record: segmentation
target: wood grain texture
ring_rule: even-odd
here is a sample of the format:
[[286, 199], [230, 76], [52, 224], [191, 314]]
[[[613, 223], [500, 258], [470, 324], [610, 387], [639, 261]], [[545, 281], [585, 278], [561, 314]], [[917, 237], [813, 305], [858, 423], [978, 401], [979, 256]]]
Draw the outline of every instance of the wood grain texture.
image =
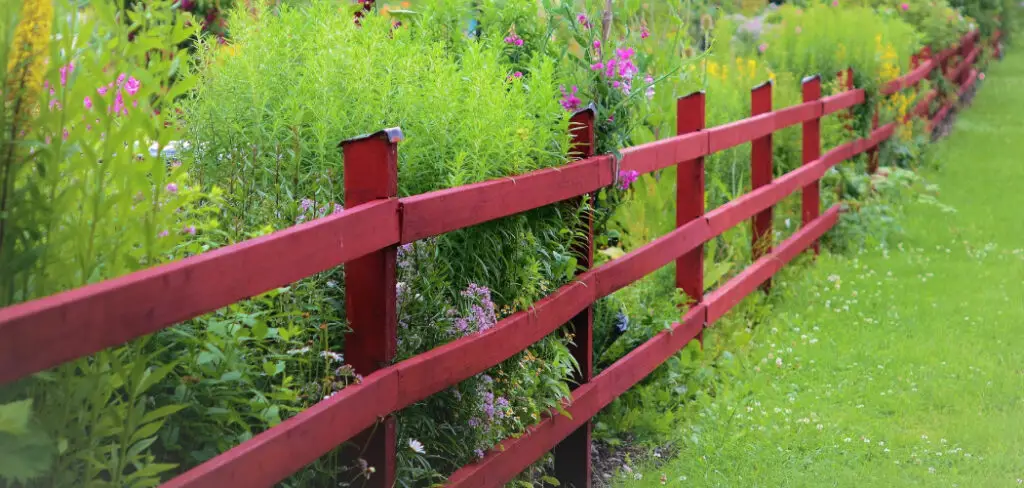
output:
[[0, 385], [25, 376], [162, 329], [174, 324], [291, 283], [398, 242], [398, 201], [381, 201], [361, 206], [260, 237], [184, 259], [32, 301], [0, 309]]

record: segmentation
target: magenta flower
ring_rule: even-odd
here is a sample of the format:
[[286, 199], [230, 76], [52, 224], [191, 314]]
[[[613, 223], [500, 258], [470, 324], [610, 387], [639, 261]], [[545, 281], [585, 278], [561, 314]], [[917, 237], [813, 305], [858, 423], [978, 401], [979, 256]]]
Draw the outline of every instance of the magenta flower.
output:
[[909, 4], [905, 3], [902, 3], [900, 7], [902, 11], [903, 10], [905, 12], [909, 10]]
[[519, 71], [515, 71], [512, 76], [515, 78], [521, 78], [523, 77], [523, 73]]
[[508, 44], [518, 46], [522, 46], [525, 42], [513, 31], [510, 35], [504, 38], [504, 42]]
[[621, 170], [619, 173], [619, 177], [618, 188], [623, 191], [628, 190], [631, 185], [638, 179], [639, 173], [635, 170]]
[[93, 107], [93, 103], [90, 97], [89, 96], [85, 96], [83, 102], [84, 106], [87, 110], [91, 110]]
[[112, 108], [113, 113], [118, 114], [127, 114], [127, 110], [124, 101], [122, 91], [118, 90], [115, 96], [114, 102]]
[[162, 230], [157, 236], [161, 238], [166, 237], [169, 235], [169, 232], [166, 230]]
[[642, 26], [640, 35], [641, 39], [645, 39], [649, 37], [650, 35], [649, 31], [646, 26]]
[[126, 76], [126, 74], [122, 73], [118, 76], [118, 77], [116, 81], [118, 87], [119, 87], [123, 86]]
[[582, 13], [580, 13], [577, 17], [577, 19], [578, 23], [584, 27], [584, 28], [589, 29], [593, 26], [592, 25], [586, 15]]
[[577, 96], [578, 90], [577, 86], [573, 85], [568, 93], [564, 86], [559, 87], [563, 96], [559, 103], [567, 111], [575, 111], [580, 107], [581, 101]]
[[141, 87], [141, 82], [133, 77], [128, 77], [127, 83], [125, 84], [125, 88], [129, 95], [135, 95]]
[[601, 61], [591, 65], [590, 68], [593, 71], [600, 71], [604, 69], [604, 65]]
[[839, 5], [839, 0], [833, 0], [832, 4], [831, 2], [832, 7], [838, 7]]
[[60, 77], [60, 84], [64, 87], [67, 83], [68, 76], [73, 72], [74, 66], [73, 62], [69, 62], [67, 65], [63, 66], [59, 69]]
[[173, 194], [177, 193], [178, 189], [178, 187], [176, 183], [172, 182], [167, 184], [165, 188], [167, 192]]
[[763, 54], [764, 53], [765, 53], [768, 48], [768, 44], [766, 43], [761, 43], [758, 47], [758, 51]]
[[601, 44], [600, 40], [595, 39], [592, 44], [593, 48], [596, 50], [600, 50], [601, 46]]
[[99, 95], [104, 96], [108, 93], [109, 88], [106, 86], [101, 86], [97, 88], [97, 91]]

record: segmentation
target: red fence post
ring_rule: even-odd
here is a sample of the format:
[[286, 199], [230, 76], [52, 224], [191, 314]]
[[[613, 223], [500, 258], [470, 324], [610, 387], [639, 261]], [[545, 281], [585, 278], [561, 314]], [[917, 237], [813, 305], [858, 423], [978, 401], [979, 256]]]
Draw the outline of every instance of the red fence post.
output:
[[[771, 184], [773, 178], [772, 141], [772, 134], [770, 133], [751, 141], [751, 182], [752, 190]], [[754, 261], [771, 252], [773, 241], [773, 206], [770, 206], [754, 216], [751, 221], [752, 227], [752, 257]], [[772, 81], [767, 81], [751, 89], [751, 117], [772, 112]], [[768, 290], [772, 284], [770, 278], [762, 286], [763, 290]]]
[[[395, 357], [397, 344], [396, 273], [397, 246], [390, 246], [352, 261], [344, 266], [347, 317], [351, 331], [345, 337], [345, 359], [359, 375], [367, 375], [390, 364]], [[403, 138], [400, 129], [394, 128], [343, 142], [345, 205], [349, 208], [376, 200], [397, 197], [397, 142]], [[375, 488], [390, 488], [395, 484], [396, 457], [395, 420], [390, 415], [356, 437], [351, 441], [362, 452], [343, 457], [347, 462], [362, 457], [375, 471], [363, 486]]]
[[[821, 125], [820, 116], [802, 123], [802, 164], [807, 165], [819, 159], [821, 151], [820, 129]], [[818, 179], [803, 188], [802, 193], [802, 227], [806, 226], [817, 218], [820, 212], [820, 183]], [[820, 77], [816, 75], [802, 79], [802, 99], [804, 103], [818, 101], [821, 97], [821, 84]], [[820, 244], [816, 241], [813, 246], [815, 254], [820, 254]]]
[[[555, 475], [561, 486], [575, 488], [589, 488], [591, 484], [591, 421], [587, 420], [583, 425], [555, 446], [553, 451]], [[593, 376], [593, 305], [590, 305], [570, 321], [574, 335], [570, 350], [579, 365], [580, 371], [574, 381], [581, 385], [590, 381]], [[583, 159], [593, 156], [595, 151], [595, 108], [589, 107], [574, 114], [571, 119], [572, 141], [571, 155], [575, 158]], [[582, 225], [587, 238], [575, 250], [582, 268], [589, 269], [593, 266], [594, 246], [593, 212], [584, 212]], [[588, 197], [594, 199], [594, 195]]]
[[[705, 211], [705, 182], [704, 157], [676, 164], [677, 180], [676, 226], [680, 227], [696, 219], [703, 218]], [[694, 304], [702, 303], [704, 297], [703, 262], [704, 248], [701, 244], [691, 251], [680, 256], [676, 261], [676, 287], [682, 289], [690, 298]], [[677, 100], [677, 134], [681, 135], [704, 130], [706, 122], [705, 99], [705, 92], [695, 92]], [[702, 333], [697, 338], [702, 341]]]

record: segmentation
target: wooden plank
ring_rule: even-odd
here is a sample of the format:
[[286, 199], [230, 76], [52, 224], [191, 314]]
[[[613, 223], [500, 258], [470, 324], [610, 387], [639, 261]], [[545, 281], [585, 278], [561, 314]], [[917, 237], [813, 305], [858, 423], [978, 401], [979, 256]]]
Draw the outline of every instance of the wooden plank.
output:
[[[587, 421], [554, 447], [554, 464], [555, 476], [562, 486], [573, 486], [581, 488], [589, 488], [591, 480], [591, 423]], [[569, 325], [573, 338], [568, 350], [578, 364], [578, 370], [572, 381], [578, 385], [583, 385], [590, 381], [593, 375], [593, 330], [594, 312], [593, 305], [589, 304], [579, 313], [571, 319]], [[595, 146], [595, 121], [596, 109], [590, 107], [573, 115], [571, 124], [578, 129], [573, 132], [573, 152], [583, 158], [594, 156]], [[583, 242], [573, 248], [574, 254], [579, 257], [579, 266], [586, 271], [592, 268], [594, 263], [594, 239], [593, 212], [583, 212], [581, 228], [576, 230], [585, 236]], [[597, 194], [590, 194], [591, 199], [597, 198]]]
[[502, 486], [543, 455], [552, 446], [653, 371], [697, 336], [703, 327], [706, 311], [701, 304], [688, 312], [680, 323], [673, 324], [670, 329], [659, 333], [617, 361], [587, 384], [573, 391], [571, 402], [565, 407], [570, 417], [552, 411], [539, 423], [530, 427], [524, 435], [506, 440], [486, 454], [484, 458], [457, 470], [447, 481], [448, 487], [485, 488]]
[[577, 280], [560, 288], [552, 294], [537, 302], [530, 310], [518, 312], [502, 320], [486, 331], [464, 337], [396, 364], [401, 388], [397, 402], [400, 408], [423, 399], [498, 364], [535, 343], [565, 324], [595, 301], [595, 271], [578, 276]]
[[646, 174], [684, 162], [693, 160], [708, 155], [708, 134], [704, 132], [693, 132], [679, 135], [666, 139], [622, 149], [619, 162], [620, 170], [627, 171], [636, 171], [640, 174]]
[[[676, 238], [666, 236], [665, 242], [690, 234], [688, 227], [697, 227], [693, 234], [699, 238], [700, 243], [687, 250], [684, 242], [668, 244], [678, 245], [683, 254], [677, 254], [675, 276], [677, 288], [682, 289], [694, 304], [702, 302], [704, 289], [703, 274], [704, 270], [703, 259], [703, 234], [708, 232], [705, 218], [705, 169], [703, 157], [698, 157], [677, 167], [676, 194]], [[706, 98], [704, 92], [696, 92], [677, 100], [677, 134], [706, 134]], [[608, 272], [605, 280], [616, 284], [620, 282], [607, 278], [613, 276], [615, 272]], [[644, 248], [655, 248], [658, 244], [652, 243]], [[696, 221], [704, 224], [691, 224]]]
[[778, 178], [774, 182], [740, 196], [707, 213], [706, 216], [712, 236], [717, 236], [780, 201], [790, 194], [820, 178], [832, 164], [823, 158], [817, 161], [809, 163]]
[[719, 319], [779, 270], [794, 257], [808, 247], [836, 223], [840, 207], [836, 205], [820, 217], [791, 236], [770, 254], [759, 259], [733, 278], [708, 295], [706, 302], [708, 307], [707, 320], [709, 324]]
[[864, 102], [865, 96], [863, 89], [855, 89], [827, 97], [821, 99], [823, 106], [822, 115], [828, 115], [854, 106]]
[[[802, 149], [801, 158], [803, 167], [819, 159], [821, 152], [820, 117], [823, 110], [820, 103], [821, 93], [821, 86], [820, 75], [802, 79], [801, 87], [803, 104], [813, 104], [819, 107], [818, 114], [815, 118], [805, 121], [802, 125]], [[801, 200], [801, 227], [805, 226], [817, 218], [820, 212], [820, 181], [816, 179], [803, 186]], [[820, 248], [816, 241], [814, 248], [814, 254], [820, 254]]]
[[776, 116], [776, 131], [798, 124], [803, 124], [809, 121], [812, 121], [822, 116], [823, 107], [820, 101], [813, 100], [779, 110], [774, 112]]
[[398, 201], [381, 201], [345, 210], [339, 213], [260, 237], [184, 259], [32, 301], [0, 309], [0, 384], [125, 342], [329, 269], [398, 241]]
[[820, 159], [823, 161], [826, 168], [834, 166], [842, 162], [850, 159], [858, 153], [855, 146], [856, 141], [852, 141], [843, 144], [832, 149], [825, 153]]
[[925, 79], [934, 68], [935, 64], [933, 60], [928, 59], [904, 76], [904, 80], [902, 84], [903, 88], [913, 87], [919, 84], [921, 80]]
[[[344, 270], [346, 316], [350, 330], [345, 335], [344, 351], [347, 361], [357, 374], [368, 375], [388, 365], [394, 360], [397, 350], [397, 325], [396, 268], [397, 246], [391, 245], [347, 263]], [[389, 129], [372, 135], [343, 142], [345, 203], [350, 208], [377, 200], [397, 198], [398, 184], [398, 143], [402, 137], [399, 129]], [[394, 416], [383, 416], [378, 425], [370, 427], [354, 440], [354, 447], [341, 452], [343, 469], [351, 469], [357, 459], [361, 459], [376, 470], [375, 475], [364, 481], [367, 488], [391, 488], [396, 479], [396, 429]], [[358, 471], [345, 476], [359, 476]]]
[[[772, 156], [773, 148], [771, 132], [751, 141], [751, 189], [755, 190], [772, 184], [773, 174], [773, 163]], [[773, 202], [753, 215], [751, 221], [751, 242], [752, 256], [756, 259], [771, 252], [773, 241]], [[755, 117], [772, 113], [772, 85], [769, 81], [751, 90], [751, 116]], [[764, 283], [766, 292], [770, 284], [770, 280]]]
[[945, 104], [938, 110], [935, 116], [931, 119], [930, 124], [931, 129], [933, 129], [945, 120], [949, 113], [952, 107], [952, 104]]
[[707, 130], [709, 137], [709, 152], [713, 153], [737, 146], [772, 133], [776, 128], [776, 116], [771, 113], [758, 115], [712, 128]]
[[[712, 237], [707, 221], [702, 218], [695, 218], [670, 232], [623, 256], [608, 262], [596, 269], [596, 298], [604, 297], [661, 268], [684, 256], [691, 256], [694, 251], [700, 249], [703, 243]], [[689, 284], [685, 278], [694, 279], [692, 274], [684, 277], [684, 284]], [[688, 287], [683, 289], [688, 293], [692, 290]]]
[[976, 70], [972, 69], [969, 73], [962, 87], [958, 91], [958, 96], [963, 97], [966, 92], [971, 89], [976, 82], [978, 74]]
[[382, 412], [394, 411], [398, 384], [398, 373], [393, 367], [366, 376], [360, 384], [350, 386], [270, 429], [163, 484], [161, 488], [271, 487], [304, 467], [374, 423]]
[[526, 211], [593, 192], [614, 182], [614, 161], [612, 156], [606, 155], [586, 159], [560, 167], [544, 169], [518, 176], [504, 178], [402, 198], [403, 213], [401, 243], [407, 243]]

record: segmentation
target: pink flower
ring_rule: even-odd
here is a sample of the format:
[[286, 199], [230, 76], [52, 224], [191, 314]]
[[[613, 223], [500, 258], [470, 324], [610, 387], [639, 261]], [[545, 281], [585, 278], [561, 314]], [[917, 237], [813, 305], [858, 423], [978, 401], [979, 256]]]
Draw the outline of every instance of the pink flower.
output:
[[512, 76], [515, 78], [521, 78], [523, 77], [523, 73], [519, 71], [515, 71]]
[[63, 66], [59, 69], [60, 77], [60, 83], [63, 87], [67, 84], [67, 80], [68, 76], [73, 72], [74, 66], [73, 62], [69, 62], [67, 65]]
[[167, 184], [165, 188], [168, 193], [173, 194], [177, 193], [178, 189], [178, 186], [173, 182]]
[[623, 191], [628, 190], [631, 185], [638, 179], [639, 173], [635, 170], [621, 170], [618, 175], [619, 177], [618, 188]]
[[604, 65], [601, 61], [591, 65], [590, 68], [593, 71], [600, 71], [604, 69]]
[[105, 86], [101, 86], [97, 88], [97, 91], [99, 95], [104, 96], [108, 93], [109, 88]]
[[66, 127], [64, 130], [63, 128], [63, 132], [62, 136], [64, 141], [68, 141], [67, 140], [69, 137], [69, 131]]
[[834, 7], [838, 7], [839, 5], [839, 1], [837, 0], [833, 0], [832, 4], [830, 4]]
[[592, 25], [586, 15], [582, 13], [580, 13], [577, 17], [577, 22], [585, 28], [588, 29], [592, 27]]
[[654, 96], [655, 96], [654, 79], [650, 74], [645, 76], [644, 82], [649, 85], [645, 91], [645, 95], [648, 100], [653, 100]]
[[157, 236], [161, 238], [166, 237], [169, 235], [169, 232], [166, 230], [162, 230]]
[[978, 79], [980, 80], [984, 80], [985, 78], [985, 73], [981, 73], [978, 75]]
[[645, 25], [641, 29], [641, 33], [640, 35], [641, 39], [645, 39], [649, 37], [650, 35], [649, 31]]
[[568, 93], [563, 85], [560, 88], [562, 95], [562, 98], [559, 102], [564, 109], [571, 112], [576, 110], [581, 106], [581, 101], [577, 96], [578, 90], [577, 86], [573, 85]]
[[129, 95], [135, 95], [139, 90], [141, 85], [140, 81], [132, 77], [129, 77], [125, 86], [125, 88]]
[[759, 52], [761, 53], [765, 53], [768, 48], [768, 44], [766, 43], [761, 43], [758, 47]]
[[121, 72], [116, 81], [118, 87], [123, 86], [126, 76], [126, 74], [122, 73]]
[[90, 97], [89, 96], [85, 96], [83, 102], [84, 106], [87, 110], [91, 110], [93, 107], [93, 103]]
[[510, 35], [504, 38], [504, 42], [508, 44], [518, 46], [522, 46], [524, 42], [514, 31]]
[[597, 50], [598, 50], [601, 48], [601, 44], [600, 40], [595, 39], [592, 44], [594, 49]]
[[798, 34], [800, 34], [802, 32], [802, 28], [799, 26], [798, 25], [795, 29], [795, 33]]
[[905, 12], [909, 10], [909, 4], [905, 3], [902, 3], [900, 6], [901, 10], [902, 10]]
[[113, 113], [118, 114], [127, 114], [127, 110], [124, 103], [122, 91], [118, 90], [115, 96], [114, 102], [112, 108]]

